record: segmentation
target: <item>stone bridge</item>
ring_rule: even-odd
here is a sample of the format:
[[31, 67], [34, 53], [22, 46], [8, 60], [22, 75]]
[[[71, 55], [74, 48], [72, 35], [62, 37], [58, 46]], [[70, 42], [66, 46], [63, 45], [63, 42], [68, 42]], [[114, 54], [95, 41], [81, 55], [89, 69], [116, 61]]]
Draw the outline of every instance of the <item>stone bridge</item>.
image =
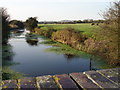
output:
[[23, 90], [21, 89], [28, 90], [26, 89], [30, 90], [34, 90], [49, 89], [63, 89], [61, 90], [68, 89], [80, 90], [87, 89], [85, 90], [92, 89], [90, 90], [97, 89], [110, 89], [108, 88], [114, 89], [112, 88], [119, 90], [120, 86], [120, 82], [119, 79], [120, 75], [119, 74], [120, 68], [115, 68], [111, 69], [106, 69], [94, 71], [90, 71], [74, 73], [67, 74], [55, 75], [51, 76], [51, 75], [42, 76], [34, 77], [28, 77], [20, 79], [14, 80], [6, 80], [1, 82], [0, 84], [0, 88], [3, 90], [13, 89], [14, 90]]

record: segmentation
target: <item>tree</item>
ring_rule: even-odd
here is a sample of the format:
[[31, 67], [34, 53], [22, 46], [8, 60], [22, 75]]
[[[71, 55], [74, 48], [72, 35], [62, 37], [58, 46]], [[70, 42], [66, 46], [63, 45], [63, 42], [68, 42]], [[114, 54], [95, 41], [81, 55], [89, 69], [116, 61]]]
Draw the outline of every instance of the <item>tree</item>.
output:
[[118, 2], [116, 2], [112, 3], [110, 8], [105, 12], [103, 14], [104, 19], [108, 21], [113, 21], [118, 23], [118, 19], [120, 15], [120, 1]]
[[119, 22], [120, 18], [119, 20], [120, 16], [120, 1], [118, 2], [114, 2], [110, 8], [105, 12], [103, 14], [103, 18], [104, 18], [106, 22], [103, 24], [102, 24], [101, 28], [105, 29], [100, 31], [103, 31], [107, 33], [104, 33], [102, 32], [104, 36], [103, 38], [107, 38], [108, 39], [112, 41], [110, 42], [115, 41], [117, 42], [118, 41], [118, 37], [119, 33], [118, 33], [120, 29], [119, 30], [120, 20]]
[[104, 48], [108, 58], [109, 58], [109, 63], [117, 65], [120, 65], [119, 55], [118, 51], [119, 47], [119, 42], [120, 42], [119, 38], [118, 34], [119, 36], [120, 26], [120, 0], [119, 2], [115, 2], [111, 4], [111, 7], [107, 9], [108, 10], [103, 13], [103, 18], [104, 18], [106, 22], [101, 25], [101, 29], [97, 31], [96, 38], [96, 39], [100, 39], [100, 41], [102, 41], [107, 42], [105, 46], [102, 48]]
[[25, 28], [24, 27], [24, 23], [22, 21], [16, 20], [12, 20], [8, 23], [12, 26], [14, 26], [13, 29], [15, 27], [21, 29]]
[[31, 31], [33, 31], [38, 25], [37, 24], [38, 22], [36, 17], [31, 17], [27, 19], [25, 23], [26, 30], [27, 29]]
[[1, 19], [3, 20], [1, 20], [0, 21], [2, 21], [2, 44], [7, 44], [8, 39], [10, 34], [9, 27], [9, 17], [10, 17], [7, 13], [6, 9], [4, 8], [0, 8], [0, 16], [3, 18], [0, 18]]
[[82, 21], [84, 22], [82, 23], [88, 23], [89, 22], [88, 19], [86, 19]]

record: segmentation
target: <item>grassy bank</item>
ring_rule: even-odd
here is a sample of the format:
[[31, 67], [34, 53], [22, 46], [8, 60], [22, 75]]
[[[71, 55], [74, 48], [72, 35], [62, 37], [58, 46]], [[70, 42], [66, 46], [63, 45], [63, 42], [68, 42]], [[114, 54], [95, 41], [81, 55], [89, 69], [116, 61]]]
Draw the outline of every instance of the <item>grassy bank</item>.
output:
[[92, 56], [90, 54], [86, 54], [85, 52], [80, 51], [73, 48], [68, 45], [58, 42], [52, 40], [47, 38], [44, 38], [45, 41], [44, 41], [39, 44], [51, 45], [49, 46], [54, 46], [54, 47], [46, 49], [46, 52], [54, 52], [60, 54], [64, 54], [76, 56], [88, 57]]
[[83, 32], [81, 33], [89, 36], [92, 36], [94, 32], [94, 30], [96, 30], [100, 27], [96, 25], [91, 25], [91, 23], [84, 23], [82, 24], [39, 24], [38, 26], [42, 28], [47, 27], [48, 28], [52, 28], [56, 30], [60, 30], [66, 28], [72, 28], [76, 31]]
[[78, 50], [75, 49], [70, 47], [71, 46], [58, 42], [57, 42], [45, 37], [41, 37], [40, 35], [40, 38], [43, 38], [43, 41], [39, 43], [42, 44], [50, 46], [53, 46], [46, 49], [45, 48], [45, 52], [50, 52], [51, 53], [52, 52], [57, 54], [61, 54], [65, 56], [65, 57], [69, 59], [76, 58], [93, 59], [91, 60], [97, 63], [94, 63], [94, 70], [95, 68], [98, 69], [96, 68], [103, 69], [114, 68], [114, 66], [107, 64], [106, 60], [103, 58], [99, 56], [91, 54]]
[[[100, 33], [98, 32], [96, 37], [96, 35], [95, 35], [97, 31], [100, 31], [100, 32], [105, 29], [102, 29], [101, 27], [93, 25], [93, 26], [90, 24], [46, 24], [42, 24], [38, 26], [40, 27], [35, 29], [35, 33], [38, 33], [36, 34], [42, 35], [51, 39], [54, 41], [62, 43], [67, 45], [77, 50], [83, 51], [89, 53], [101, 56], [105, 58], [106, 58], [107, 62], [110, 64], [115, 66], [119, 66], [119, 62], [120, 63], [118, 59], [117, 60], [118, 55], [115, 53], [117, 52], [116, 47], [112, 45], [114, 43], [111, 43], [109, 39], [103, 39], [104, 35], [102, 38], [101, 35], [105, 33]], [[71, 49], [70, 47], [69, 49]]]

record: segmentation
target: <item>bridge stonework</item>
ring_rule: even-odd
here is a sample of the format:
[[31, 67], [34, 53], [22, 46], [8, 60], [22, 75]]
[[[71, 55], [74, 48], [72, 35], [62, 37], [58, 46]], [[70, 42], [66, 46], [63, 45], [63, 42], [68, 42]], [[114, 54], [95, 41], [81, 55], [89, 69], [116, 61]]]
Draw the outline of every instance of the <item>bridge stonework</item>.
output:
[[24, 90], [29, 89], [33, 90], [50, 89], [70, 89], [79, 90], [86, 89], [86, 90], [90, 89], [92, 90], [93, 88], [96, 89], [101, 89], [114, 88], [119, 90], [120, 86], [120, 81], [119, 76], [120, 78], [119, 71], [120, 73], [120, 68], [115, 68], [111, 69], [106, 69], [94, 71], [90, 71], [75, 73], [66, 74], [56, 75], [50, 75], [34, 77], [28, 77], [20, 79], [14, 80], [9, 80], [1, 81], [0, 83], [0, 87], [2, 90], [13, 89], [17, 90], [26, 89]]

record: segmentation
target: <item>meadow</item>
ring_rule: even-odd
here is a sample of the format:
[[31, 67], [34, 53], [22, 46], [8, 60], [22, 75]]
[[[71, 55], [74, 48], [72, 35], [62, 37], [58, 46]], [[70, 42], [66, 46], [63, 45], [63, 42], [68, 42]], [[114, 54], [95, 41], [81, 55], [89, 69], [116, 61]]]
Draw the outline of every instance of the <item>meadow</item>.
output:
[[91, 25], [91, 23], [83, 23], [79, 24], [39, 24], [38, 26], [42, 28], [42, 29], [51, 28], [55, 29], [56, 30], [61, 30], [67, 28], [72, 28], [77, 31], [81, 32], [81, 33], [91, 37], [93, 35], [94, 31], [99, 29], [99, 26], [95, 25]]

